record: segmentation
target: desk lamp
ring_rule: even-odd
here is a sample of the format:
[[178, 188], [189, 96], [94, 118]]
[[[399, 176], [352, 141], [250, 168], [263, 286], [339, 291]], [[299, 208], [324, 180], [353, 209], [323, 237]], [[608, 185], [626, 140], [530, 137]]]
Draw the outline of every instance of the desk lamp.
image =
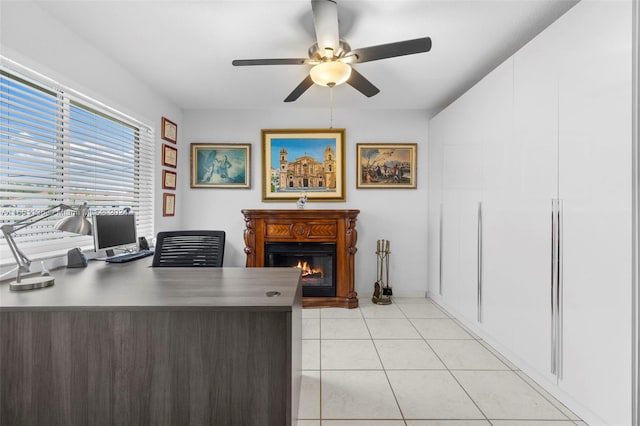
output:
[[1, 226], [2, 232], [13, 255], [17, 264], [16, 268], [8, 272], [17, 271], [16, 280], [10, 283], [10, 290], [15, 291], [37, 289], [54, 285], [55, 278], [47, 275], [27, 278], [22, 278], [22, 273], [28, 273], [30, 269], [31, 260], [18, 248], [12, 236], [16, 232], [30, 226], [54, 215], [69, 210], [76, 211], [75, 215], [65, 217], [56, 223], [55, 229], [68, 232], [85, 235], [91, 235], [91, 224], [86, 218], [89, 210], [86, 201], [83, 205], [76, 209], [64, 204], [60, 204], [23, 219], [12, 224], [6, 224]]

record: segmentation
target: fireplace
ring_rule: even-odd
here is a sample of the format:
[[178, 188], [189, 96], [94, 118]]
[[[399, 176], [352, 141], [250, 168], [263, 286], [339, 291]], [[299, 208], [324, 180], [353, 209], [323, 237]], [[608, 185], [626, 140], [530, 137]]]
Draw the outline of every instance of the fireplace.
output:
[[[313, 210], [309, 209], [283, 210], [242, 210], [246, 227], [244, 232], [246, 267], [262, 267], [281, 263], [288, 267], [297, 267], [299, 260], [303, 285], [303, 307], [337, 307], [354, 308], [358, 306], [357, 294], [355, 290], [355, 260], [357, 236], [356, 225], [359, 210]], [[305, 261], [315, 272], [302, 271]], [[307, 249], [312, 251], [310, 260], [302, 256]], [[331, 279], [326, 279], [329, 270]], [[317, 270], [322, 268], [322, 274]]]
[[313, 243], [300, 242], [296, 243], [265, 243], [265, 267], [291, 267], [300, 269], [303, 288], [303, 297], [336, 297], [335, 277], [336, 263], [336, 248], [335, 243]]

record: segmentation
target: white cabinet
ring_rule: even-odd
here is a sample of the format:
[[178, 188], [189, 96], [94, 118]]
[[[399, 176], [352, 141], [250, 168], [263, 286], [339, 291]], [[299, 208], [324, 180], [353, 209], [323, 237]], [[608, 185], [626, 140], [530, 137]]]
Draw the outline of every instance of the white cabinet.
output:
[[492, 76], [511, 88], [512, 98], [503, 101], [503, 105], [510, 105], [512, 115], [504, 120], [511, 124], [509, 137], [496, 137], [488, 145], [485, 159], [487, 175], [485, 193], [485, 289], [486, 330], [513, 353], [528, 371], [534, 370], [546, 380], [556, 381], [551, 372], [551, 253], [551, 200], [557, 197], [557, 138], [558, 120], [556, 70], [556, 31], [551, 28], [524, 47], [508, 62], [512, 67]]
[[559, 196], [563, 204], [563, 229], [561, 236], [563, 259], [563, 368], [559, 386], [598, 415], [606, 424], [623, 425], [631, 423], [631, 298], [631, 127], [631, 3], [618, 1], [605, 3], [595, 2], [574, 11], [570, 18], [589, 31], [565, 31], [559, 43], [565, 53], [559, 60], [558, 98], [560, 125], [558, 133], [559, 179]]
[[[440, 274], [437, 292], [432, 292], [432, 297], [446, 304], [452, 312], [468, 321], [475, 321], [478, 313], [477, 284], [477, 256], [478, 221], [477, 216], [478, 203], [482, 196], [482, 164], [476, 160], [482, 156], [482, 146], [478, 137], [478, 126], [482, 124], [477, 112], [467, 107], [473, 107], [473, 103], [456, 103], [430, 124], [431, 138], [437, 138], [437, 147], [441, 152], [442, 163], [440, 203], [441, 254]], [[459, 120], [461, 116], [471, 119]]]
[[[430, 134], [441, 158], [441, 191], [435, 190], [443, 207], [442, 258], [442, 298], [435, 297], [471, 326], [511, 354], [515, 362], [592, 425], [627, 425], [631, 423], [631, 265], [631, 146], [631, 1], [598, 2], [582, 1], [430, 122]], [[560, 200], [559, 265], [559, 304], [552, 310], [552, 234], [552, 200]], [[478, 236], [477, 203], [482, 201], [482, 322], [477, 319]], [[557, 371], [552, 372], [552, 357], [559, 362]], [[558, 336], [552, 332], [552, 324], [558, 324]], [[439, 216], [429, 220], [436, 224]]]
[[443, 149], [444, 166], [442, 200], [443, 234], [442, 295], [452, 310], [469, 321], [475, 320], [477, 312], [477, 206], [481, 196], [481, 188], [482, 170], [475, 160], [481, 156], [481, 147], [470, 144], [456, 144], [454, 145], [445, 145]]
[[[488, 206], [483, 202], [487, 188], [486, 178], [499, 185], [503, 183], [494, 177], [506, 177], [501, 170], [511, 164], [507, 148], [511, 138], [512, 96], [512, 64], [511, 60], [500, 66], [460, 99], [430, 123], [431, 141], [442, 153], [442, 185], [440, 193], [442, 224], [441, 302], [454, 313], [468, 322], [481, 323], [483, 311], [481, 285], [482, 272], [478, 267], [478, 259], [482, 250], [480, 246], [480, 215]], [[500, 272], [506, 271], [504, 265], [497, 265]], [[502, 309], [504, 303], [498, 302]], [[434, 297], [438, 301], [439, 294]]]
[[428, 246], [427, 265], [428, 265], [427, 272], [428, 289], [427, 294], [435, 300], [439, 297], [440, 290], [441, 254], [442, 235], [441, 222], [442, 192], [442, 171], [443, 165], [442, 142], [443, 137], [438, 130], [444, 126], [433, 125], [433, 121], [429, 127], [429, 141], [427, 154], [428, 164], [428, 192], [429, 196], [428, 205], [428, 231], [427, 242]]

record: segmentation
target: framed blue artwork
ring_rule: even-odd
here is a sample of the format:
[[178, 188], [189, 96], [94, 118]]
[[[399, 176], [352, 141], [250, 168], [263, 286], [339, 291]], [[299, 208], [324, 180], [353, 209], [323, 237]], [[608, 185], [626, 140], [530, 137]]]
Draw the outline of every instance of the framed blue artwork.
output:
[[246, 189], [250, 188], [250, 144], [225, 144], [203, 143], [191, 143], [191, 188], [239, 188]]

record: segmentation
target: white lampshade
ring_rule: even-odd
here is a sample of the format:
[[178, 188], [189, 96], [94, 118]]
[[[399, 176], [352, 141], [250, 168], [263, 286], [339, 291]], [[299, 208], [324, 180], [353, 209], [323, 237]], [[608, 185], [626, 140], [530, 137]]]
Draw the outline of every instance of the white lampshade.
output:
[[351, 67], [347, 64], [337, 61], [330, 61], [326, 62], [323, 62], [313, 67], [310, 72], [311, 79], [317, 84], [328, 87], [332, 87], [343, 83], [347, 81], [351, 74]]

